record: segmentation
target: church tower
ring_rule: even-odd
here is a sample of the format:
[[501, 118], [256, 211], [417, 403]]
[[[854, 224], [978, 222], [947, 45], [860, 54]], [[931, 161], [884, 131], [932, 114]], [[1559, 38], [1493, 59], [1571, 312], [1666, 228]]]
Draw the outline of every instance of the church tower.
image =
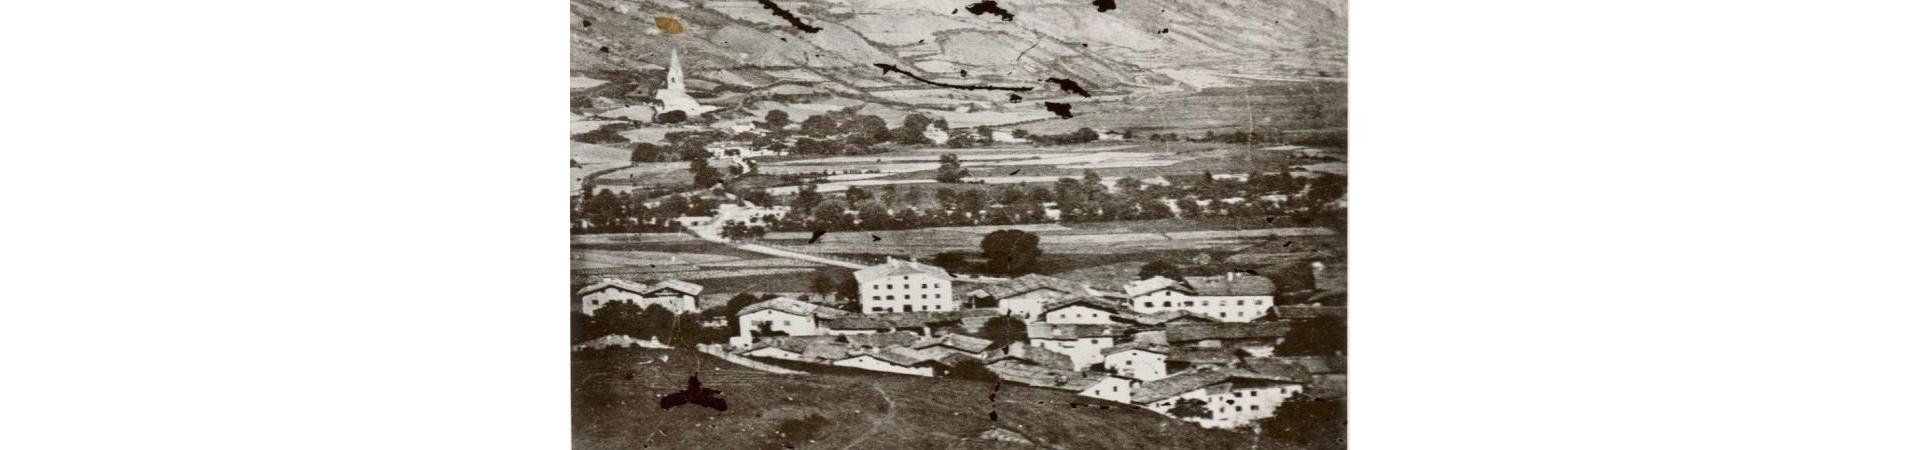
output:
[[676, 48], [671, 51], [670, 62], [667, 74], [667, 79], [665, 89], [670, 91], [679, 92], [684, 92], [685, 88], [683, 80], [683, 73]]

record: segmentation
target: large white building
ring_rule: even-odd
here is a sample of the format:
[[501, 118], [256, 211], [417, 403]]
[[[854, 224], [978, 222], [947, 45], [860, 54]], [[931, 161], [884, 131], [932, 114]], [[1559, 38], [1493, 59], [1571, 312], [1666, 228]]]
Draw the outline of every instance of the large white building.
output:
[[613, 302], [625, 302], [633, 304], [643, 309], [652, 305], [659, 305], [676, 314], [685, 314], [697, 311], [697, 302], [702, 286], [682, 281], [669, 279], [650, 284], [615, 278], [604, 278], [577, 291], [576, 294], [580, 296], [581, 313], [591, 316], [597, 310], [606, 306]]
[[1124, 327], [1104, 325], [1081, 325], [1038, 323], [1029, 323], [1027, 329], [1029, 343], [1033, 346], [1065, 355], [1070, 358], [1073, 370], [1084, 370], [1095, 364], [1103, 362], [1102, 350], [1117, 345], [1120, 339], [1128, 335], [1128, 330]]
[[933, 311], [959, 311], [958, 304], [953, 297], [953, 277], [945, 270], [940, 267], [889, 258], [885, 263], [854, 272], [860, 291], [860, 313]]
[[1085, 284], [1038, 274], [1028, 274], [1013, 279], [1007, 282], [991, 285], [972, 291], [969, 295], [976, 300], [995, 302], [996, 308], [1030, 323], [1038, 320], [1046, 307], [1058, 300], [1077, 295], [1098, 296], [1102, 294]]
[[1102, 349], [1104, 367], [1108, 370], [1120, 375], [1144, 381], [1154, 381], [1168, 377], [1167, 362], [1170, 350], [1163, 346], [1131, 343]]
[[1184, 282], [1157, 276], [1149, 279], [1130, 282], [1125, 286], [1125, 293], [1131, 309], [1143, 314], [1154, 314], [1166, 311], [1183, 310], [1225, 322], [1249, 322], [1264, 315], [1273, 305], [1274, 284], [1268, 278], [1257, 276], [1245, 276], [1231, 273], [1223, 276], [1209, 277], [1190, 277]]
[[1248, 425], [1259, 419], [1271, 417], [1281, 404], [1305, 388], [1301, 383], [1237, 369], [1201, 369], [1180, 373], [1160, 380], [1144, 383], [1132, 392], [1132, 403], [1169, 416], [1180, 400], [1190, 399], [1202, 402], [1207, 415], [1203, 417], [1180, 418], [1208, 428], [1234, 428]]

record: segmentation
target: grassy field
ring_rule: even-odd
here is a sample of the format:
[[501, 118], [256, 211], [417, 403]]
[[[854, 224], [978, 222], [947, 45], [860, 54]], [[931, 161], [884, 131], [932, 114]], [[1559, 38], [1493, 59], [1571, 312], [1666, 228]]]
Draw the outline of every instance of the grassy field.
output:
[[[577, 354], [572, 366], [573, 445], [577, 449], [682, 448], [810, 449], [842, 447], [892, 449], [951, 448], [978, 449], [1024, 448], [1101, 449], [1194, 448], [1286, 448], [1253, 434], [1204, 429], [1141, 409], [1058, 391], [1011, 385], [998, 387], [984, 383], [884, 374], [837, 373], [802, 375], [778, 375], [755, 371], [686, 350], [637, 350], [585, 358]], [[729, 406], [724, 413], [692, 405], [663, 410], [657, 406], [659, 397], [683, 389], [688, 376], [697, 373], [706, 387], [719, 390]], [[778, 433], [781, 423], [817, 414], [825, 419], [824, 426], [806, 440]], [[994, 434], [1017, 436], [1032, 445], [981, 437], [992, 429]]]
[[938, 253], [949, 251], [977, 251], [981, 239], [989, 232], [1000, 229], [1026, 229], [1040, 236], [1040, 245], [1045, 254], [1109, 254], [1117, 252], [1173, 252], [1191, 250], [1229, 250], [1276, 239], [1296, 239], [1325, 232], [1318, 229], [1272, 227], [1260, 219], [1233, 219], [1126, 221], [1121, 222], [936, 228], [904, 230], [856, 231], [828, 233], [815, 243], [807, 244], [811, 233], [797, 232], [774, 233], [767, 236], [768, 241], [812, 252], [842, 254], [890, 254], [929, 258]]

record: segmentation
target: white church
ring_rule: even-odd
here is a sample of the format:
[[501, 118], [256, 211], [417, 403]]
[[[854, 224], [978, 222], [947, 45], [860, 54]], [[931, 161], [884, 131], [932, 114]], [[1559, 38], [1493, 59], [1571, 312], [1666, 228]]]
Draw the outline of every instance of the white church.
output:
[[657, 91], [655, 97], [659, 102], [658, 113], [676, 110], [682, 111], [690, 117], [697, 116], [718, 109], [717, 107], [702, 105], [686, 93], [683, 72], [676, 48], [671, 53], [665, 86]]

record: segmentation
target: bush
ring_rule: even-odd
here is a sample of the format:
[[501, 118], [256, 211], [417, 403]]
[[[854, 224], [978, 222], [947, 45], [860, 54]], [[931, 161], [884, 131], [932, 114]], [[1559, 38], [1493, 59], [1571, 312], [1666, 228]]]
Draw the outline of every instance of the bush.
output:
[[988, 369], [985, 363], [977, 359], [966, 358], [960, 361], [945, 375], [949, 378], [991, 383], [1000, 381], [999, 376]]
[[790, 443], [808, 442], [821, 435], [831, 421], [817, 414], [811, 414], [805, 418], [783, 420], [776, 427], [778, 434]]

